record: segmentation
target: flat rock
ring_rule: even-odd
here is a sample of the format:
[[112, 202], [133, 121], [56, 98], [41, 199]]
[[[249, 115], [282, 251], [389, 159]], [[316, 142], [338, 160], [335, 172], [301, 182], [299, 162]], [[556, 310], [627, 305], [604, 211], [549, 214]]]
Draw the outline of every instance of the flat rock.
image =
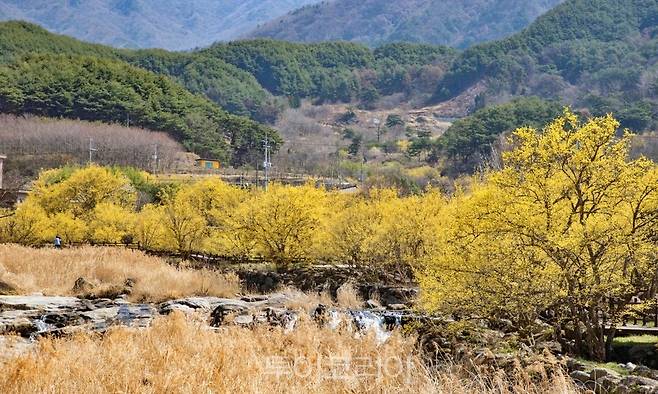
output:
[[157, 315], [157, 311], [153, 306], [146, 304], [138, 304], [134, 305], [130, 304], [131, 305], [120, 305], [118, 309], [116, 319], [122, 324], [131, 326], [133, 325], [142, 326], [146, 325]]
[[74, 309], [82, 306], [81, 300], [75, 297], [42, 296], [0, 296], [0, 309], [32, 309], [49, 311], [53, 311], [53, 312], [64, 309]]
[[239, 315], [234, 317], [233, 322], [234, 324], [241, 325], [250, 325], [254, 323], [254, 318], [252, 315], [248, 315], [244, 314], [246, 315]]
[[241, 297], [241, 300], [246, 302], [250, 302], [267, 301], [269, 298], [269, 296], [265, 295], [252, 295], [248, 296], [245, 296]]
[[198, 310], [193, 308], [192, 308], [186, 305], [174, 303], [172, 304], [161, 305], [159, 309], [159, 313], [165, 315], [167, 315], [175, 311], [180, 312], [187, 314], [193, 313]]
[[35, 333], [39, 331], [39, 327], [36, 325], [34, 320], [24, 317], [19, 317], [10, 322], [4, 324], [0, 324], [0, 334], [6, 335], [7, 334], [12, 334], [19, 335], [24, 337], [28, 337]]
[[83, 312], [82, 311], [81, 316], [93, 323], [104, 322], [108, 322], [114, 320], [116, 317], [119, 309], [118, 305], [114, 307], [98, 308], [91, 311]]

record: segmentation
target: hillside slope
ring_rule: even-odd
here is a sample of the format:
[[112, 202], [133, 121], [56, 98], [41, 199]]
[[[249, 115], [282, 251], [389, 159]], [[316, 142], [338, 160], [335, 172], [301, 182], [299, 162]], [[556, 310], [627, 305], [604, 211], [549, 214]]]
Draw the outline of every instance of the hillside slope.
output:
[[441, 102], [463, 95], [475, 86], [486, 86], [477, 99], [480, 105], [512, 96], [533, 95], [562, 101], [586, 109], [596, 115], [614, 112], [626, 127], [639, 131], [658, 127], [658, 25], [658, 2], [654, 0], [568, 0], [540, 18], [525, 30], [507, 39], [475, 46], [462, 53], [456, 60], [437, 86], [434, 102]]
[[244, 37], [266, 37], [289, 41], [312, 42], [335, 40], [343, 40], [359, 42], [373, 46], [399, 41], [438, 44], [464, 48], [474, 44], [507, 36], [524, 28], [540, 15], [561, 2], [562, 0], [462, 0], [455, 1], [439, 0], [404, 0], [400, 1], [372, 0], [355, 1], [349, 0], [335, 0], [306, 6], [258, 27]]
[[38, 26], [25, 22], [0, 22], [0, 63], [12, 62], [24, 55], [37, 53], [85, 55], [123, 61], [155, 73], [172, 77], [193, 93], [202, 94], [232, 114], [243, 115], [262, 122], [273, 122], [284, 104], [282, 99], [273, 96], [284, 96], [293, 103], [302, 98], [310, 98], [322, 102], [351, 102], [359, 100], [365, 105], [371, 105], [378, 97], [398, 93], [421, 97], [417, 101], [424, 101], [431, 96], [433, 87], [457, 55], [457, 51], [447, 47], [416, 44], [391, 44], [372, 50], [360, 44], [341, 42], [310, 44], [298, 44], [262, 39], [215, 44], [205, 49], [189, 52], [171, 52], [163, 50], [129, 50], [82, 42], [67, 36], [53, 34]]
[[87, 41], [102, 43], [118, 47], [137, 48], [150, 48], [155, 47], [175, 50], [206, 46], [216, 41], [231, 39], [252, 29], [258, 25], [298, 7], [315, 2], [316, 0], [227, 0], [220, 1], [206, 0], [160, 0], [156, 1], [146, 0], [0, 0], [0, 20], [23, 20], [37, 23], [52, 31], [72, 36]]

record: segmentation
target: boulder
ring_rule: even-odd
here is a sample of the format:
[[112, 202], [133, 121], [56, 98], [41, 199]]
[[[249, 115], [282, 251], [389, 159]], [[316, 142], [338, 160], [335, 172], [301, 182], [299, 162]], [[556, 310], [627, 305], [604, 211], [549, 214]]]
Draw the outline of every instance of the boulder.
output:
[[595, 387], [596, 391], [600, 393], [612, 393], [616, 391], [620, 384], [621, 379], [610, 375], [597, 378]]
[[380, 303], [378, 301], [371, 299], [370, 299], [365, 302], [365, 306], [370, 309], [379, 309], [382, 307]]
[[269, 324], [286, 328], [293, 328], [298, 318], [298, 314], [299, 313], [285, 309], [268, 307], [266, 311], [266, 320]]
[[636, 366], [633, 370], [633, 375], [641, 376], [656, 380], [658, 380], [658, 370], [654, 370], [649, 368], [645, 366]]
[[215, 327], [221, 326], [226, 318], [230, 314], [237, 314], [237, 315], [246, 313], [250, 309], [248, 303], [238, 300], [226, 300], [226, 302], [222, 302], [215, 308], [211, 314], [211, 325]]
[[320, 325], [323, 326], [327, 324], [329, 319], [329, 318], [328, 314], [329, 310], [327, 306], [323, 304], [318, 304], [312, 315], [313, 319]]
[[572, 379], [578, 382], [585, 383], [586, 383], [592, 380], [591, 379], [590, 375], [586, 372], [578, 370], [572, 371], [569, 375]]
[[35, 321], [29, 318], [24, 317], [20, 317], [4, 324], [0, 324], [0, 334], [4, 335], [11, 334], [15, 334], [26, 338], [39, 331], [39, 329], [35, 323]]
[[545, 341], [547, 342], [542, 342], [534, 346], [538, 349], [544, 350], [545, 349], [549, 351], [550, 353], [555, 355], [564, 353], [562, 347], [560, 343], [556, 341]]
[[584, 364], [573, 358], [569, 358], [566, 363], [569, 371], [581, 371], [585, 369], [585, 368]]
[[614, 378], [620, 379], [621, 375], [618, 373], [612, 370], [604, 368], [595, 368], [590, 372], [590, 376], [592, 380], [596, 381], [604, 377], [608, 376]]
[[646, 386], [651, 388], [655, 388], [658, 392], [658, 380], [653, 379], [641, 376], [631, 375], [623, 378], [621, 384], [629, 387], [640, 386]]
[[83, 277], [79, 277], [74, 283], [72, 290], [73, 294], [84, 294], [89, 293], [93, 291], [95, 287], [92, 283], [88, 281], [84, 278]]
[[18, 290], [18, 289], [6, 281], [0, 280], [0, 295], [12, 295], [17, 294]]

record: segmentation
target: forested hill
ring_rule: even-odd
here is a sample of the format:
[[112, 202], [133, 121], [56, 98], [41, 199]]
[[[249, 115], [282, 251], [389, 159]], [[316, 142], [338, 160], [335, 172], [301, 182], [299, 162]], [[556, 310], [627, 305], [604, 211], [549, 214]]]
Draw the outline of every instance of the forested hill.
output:
[[358, 101], [371, 106], [379, 96], [400, 92], [414, 93], [414, 86], [423, 86], [424, 94], [431, 94], [433, 83], [419, 83], [419, 79], [431, 76], [434, 82], [458, 54], [451, 48], [425, 45], [393, 44], [372, 50], [362, 45], [343, 42], [311, 44], [296, 44], [267, 40], [259, 40], [216, 44], [206, 49], [192, 52], [170, 52], [162, 50], [129, 50], [82, 42], [66, 36], [53, 34], [38, 26], [25, 22], [4, 22], [0, 27], [0, 111], [117, 122], [129, 119], [133, 125], [170, 132], [190, 149], [204, 156], [218, 157], [238, 165], [253, 161], [260, 151], [265, 132], [277, 143], [278, 137], [275, 131], [243, 117], [228, 115], [221, 108], [235, 115], [244, 115], [261, 122], [273, 121], [282, 107], [308, 97], [320, 102]]
[[150, 48], [154, 47], [174, 50], [189, 49], [209, 45], [216, 41], [233, 39], [262, 23], [279, 16], [298, 7], [316, 2], [318, 0], [221, 0], [96, 0], [0, 0], [0, 20], [25, 20], [40, 24], [52, 31], [72, 36], [83, 40], [107, 44], [117, 47], [138, 48]]
[[129, 50], [84, 43], [68, 37], [55, 35], [37, 26], [24, 22], [0, 23], [0, 111], [29, 112], [46, 115], [117, 121], [114, 117], [130, 117], [137, 125], [169, 131], [198, 153], [231, 159], [236, 165], [251, 160], [258, 154], [264, 133], [275, 135], [273, 131], [246, 118], [229, 115], [221, 109], [262, 122], [273, 121], [284, 106], [297, 105], [302, 98], [312, 99], [314, 103], [343, 102], [376, 109], [382, 96], [395, 95], [396, 99], [417, 106], [445, 102], [457, 96], [470, 98], [470, 104], [463, 100], [454, 101], [470, 110], [509, 100], [514, 97], [534, 95], [598, 115], [612, 111], [625, 126], [639, 132], [658, 127], [658, 4], [655, 0], [567, 0], [521, 32], [507, 39], [474, 46], [462, 52], [448, 47], [419, 44], [389, 44], [373, 49], [357, 43], [337, 42], [303, 44], [261, 39], [215, 44], [207, 48], [190, 52], [170, 52], [162, 50]]
[[[204, 156], [213, 157], [238, 165], [250, 162], [259, 154], [262, 140], [267, 133], [277, 144], [280, 140], [274, 130], [241, 116], [230, 115], [209, 100], [194, 94], [170, 78], [127, 63], [129, 61], [136, 64], [148, 55], [84, 43], [67, 37], [54, 35], [37, 26], [22, 22], [0, 23], [0, 112], [20, 114], [28, 113], [47, 116], [121, 123], [129, 121], [131, 125], [168, 132], [192, 151]], [[183, 55], [169, 54], [172, 59], [178, 59]], [[161, 58], [170, 59], [164, 51]], [[260, 86], [251, 78], [255, 86]]]
[[260, 122], [272, 122], [287, 100], [293, 104], [302, 98], [311, 98], [319, 102], [361, 102], [366, 106], [372, 104], [378, 97], [400, 92], [425, 100], [431, 95], [436, 82], [457, 55], [456, 51], [448, 47], [413, 44], [391, 44], [372, 50], [363, 45], [345, 42], [298, 44], [269, 40], [255, 40], [216, 44], [208, 48], [191, 52], [170, 52], [162, 50], [127, 50], [86, 43], [64, 36], [53, 34], [38, 26], [24, 22], [0, 22], [0, 62], [7, 62], [27, 54], [37, 53], [86, 55], [122, 61], [158, 74], [170, 76], [191, 92], [204, 95], [232, 114], [248, 116]]
[[485, 82], [488, 89], [480, 95], [480, 104], [506, 96], [537, 95], [546, 98], [556, 98], [579, 107], [589, 109], [595, 116], [613, 111], [621, 120], [623, 125], [638, 131], [658, 127], [658, 4], [657, 0], [568, 0], [540, 18], [525, 30], [507, 39], [471, 47], [461, 54], [438, 85], [434, 101], [439, 102], [456, 96], [479, 83]]
[[486, 41], [502, 38], [519, 31], [529, 25], [533, 20], [564, 0], [403, 0], [399, 1], [379, 0], [335, 0], [306, 6], [256, 28], [244, 37], [267, 37], [282, 40], [301, 42], [313, 42], [339, 40], [353, 41], [375, 46], [393, 42], [410, 42], [446, 45], [459, 48], [463, 48]]

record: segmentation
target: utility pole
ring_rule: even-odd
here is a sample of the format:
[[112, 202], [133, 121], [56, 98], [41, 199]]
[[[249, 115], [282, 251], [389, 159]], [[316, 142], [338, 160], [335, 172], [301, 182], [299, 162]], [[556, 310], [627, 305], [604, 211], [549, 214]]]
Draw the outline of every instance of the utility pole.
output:
[[93, 152], [97, 151], [98, 150], [93, 147], [93, 138], [90, 137], [89, 140], [89, 165], [91, 165], [93, 160]]
[[363, 158], [363, 160], [361, 161], [360, 174], [360, 178], [361, 188], [363, 191], [364, 187], [364, 181], [365, 183], [364, 174], [364, 163], [366, 162], [366, 158], [364, 153]]
[[374, 118], [373, 121], [376, 127], [377, 140], [378, 144], [380, 142], [381, 130], [381, 122], [379, 118]]
[[269, 181], [269, 170], [271, 166], [270, 155], [270, 151], [271, 145], [270, 147], [269, 142], [267, 134], [266, 134], [264, 142], [264, 150], [265, 154], [264, 167], [264, 173], [265, 191], [269, 190], [268, 189]]
[[153, 157], [153, 162], [154, 168], [153, 172], [154, 174], [157, 173], [158, 167], [158, 146], [156, 143]]

